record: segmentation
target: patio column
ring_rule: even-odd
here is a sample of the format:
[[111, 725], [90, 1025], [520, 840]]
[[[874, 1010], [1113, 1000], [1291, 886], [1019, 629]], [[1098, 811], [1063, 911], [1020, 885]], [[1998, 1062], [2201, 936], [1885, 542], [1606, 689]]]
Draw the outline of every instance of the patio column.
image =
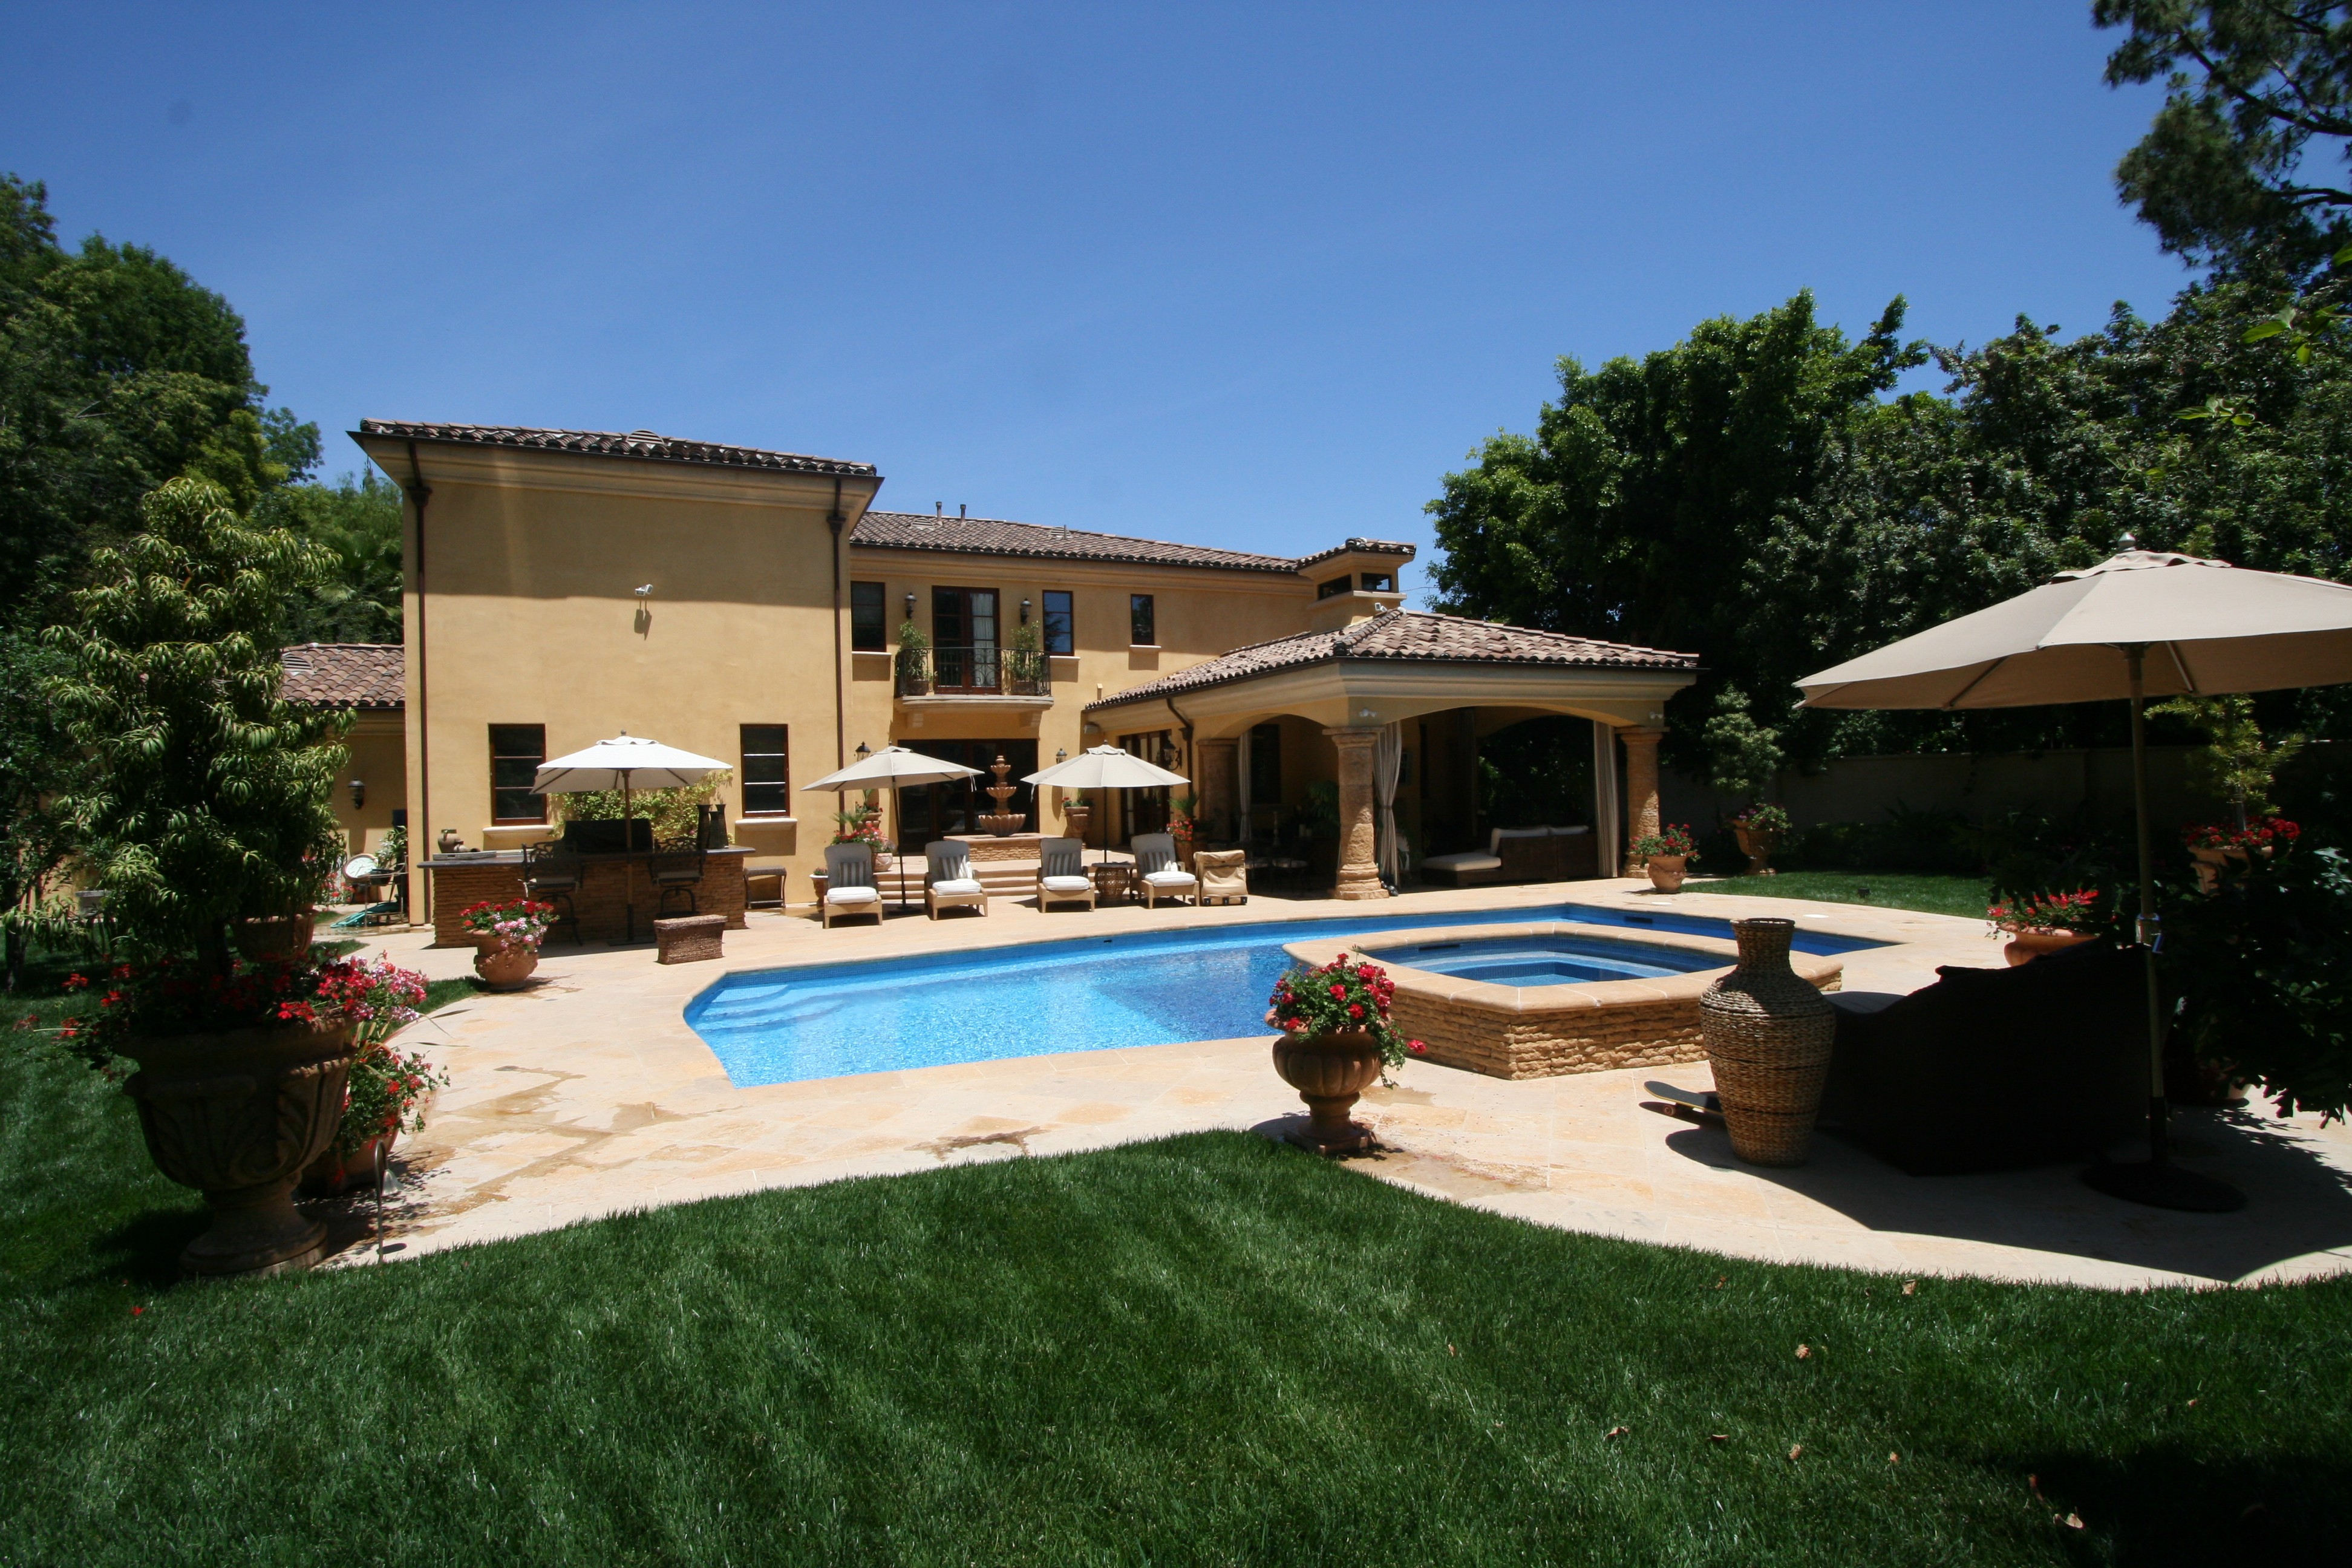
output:
[[1343, 900], [1370, 900], [1388, 897], [1378, 872], [1375, 823], [1374, 754], [1380, 733], [1379, 728], [1333, 727], [1323, 730], [1337, 747], [1339, 826], [1339, 864], [1333, 897]]
[[1196, 742], [1198, 816], [1204, 828], [1202, 837], [1237, 842], [1244, 835], [1234, 826], [1238, 802], [1238, 739], [1202, 740]]
[[1632, 845], [1658, 832], [1661, 821], [1659, 795], [1658, 745], [1666, 732], [1660, 728], [1625, 727], [1617, 731], [1626, 752], [1627, 844], [1623, 866], [1628, 875], [1644, 870], [1647, 859], [1634, 852]]

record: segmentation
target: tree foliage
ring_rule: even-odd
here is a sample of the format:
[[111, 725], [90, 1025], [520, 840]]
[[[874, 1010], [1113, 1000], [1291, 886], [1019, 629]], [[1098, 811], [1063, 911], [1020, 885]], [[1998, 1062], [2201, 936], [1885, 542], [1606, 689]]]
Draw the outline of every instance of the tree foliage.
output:
[[[286, 529], [322, 548], [331, 558], [329, 574], [287, 606], [285, 634], [288, 641], [398, 643], [401, 639], [403, 573], [401, 495], [396, 486], [370, 470], [357, 476], [344, 475], [332, 485], [291, 482], [267, 495], [255, 513], [257, 522]], [[316, 426], [300, 426], [309, 433], [315, 451]]]
[[2116, 86], [2164, 80], [2167, 96], [2146, 135], [2125, 155], [2115, 174], [2119, 193], [2157, 231], [2166, 249], [2236, 272], [2252, 268], [2305, 269], [2352, 237], [2352, 185], [2343, 166], [2352, 147], [2352, 6], [2318, 0], [2095, 0], [2095, 25], [2128, 30], [2106, 63], [2106, 80]]
[[282, 530], [252, 528], [236, 515], [229, 493], [207, 480], [180, 479], [160, 487], [142, 506], [146, 531], [95, 554], [93, 585], [74, 595], [74, 618], [49, 630], [48, 641], [71, 659], [71, 669], [47, 686], [82, 762], [64, 806], [87, 841], [116, 927], [150, 950], [194, 955], [206, 973], [226, 973], [235, 920], [306, 909], [341, 845], [331, 792], [343, 752], [327, 741], [351, 717], [289, 704], [278, 696], [280, 605], [329, 571], [323, 551]]

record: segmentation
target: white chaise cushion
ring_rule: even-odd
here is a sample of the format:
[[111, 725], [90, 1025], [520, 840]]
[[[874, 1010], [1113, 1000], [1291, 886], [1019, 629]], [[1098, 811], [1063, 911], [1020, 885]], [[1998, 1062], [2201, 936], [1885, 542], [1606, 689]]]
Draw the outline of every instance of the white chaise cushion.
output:
[[1149, 884], [1157, 887], [1187, 886], [1194, 884], [1197, 879], [1192, 872], [1170, 868], [1145, 873], [1143, 879]]
[[1041, 879], [1041, 885], [1046, 890], [1055, 892], [1084, 892], [1091, 889], [1092, 882], [1088, 878], [1082, 876], [1047, 876]]
[[879, 901], [880, 895], [877, 889], [870, 887], [850, 886], [826, 889], [825, 902], [835, 905], [856, 905]]
[[1441, 868], [1457, 871], [1477, 871], [1499, 869], [1503, 863], [1498, 856], [1473, 851], [1463, 851], [1427, 858], [1422, 863], [1424, 868]]
[[936, 893], [946, 895], [965, 895], [982, 892], [984, 887], [979, 880], [969, 879], [940, 879], [933, 882], [930, 889]]

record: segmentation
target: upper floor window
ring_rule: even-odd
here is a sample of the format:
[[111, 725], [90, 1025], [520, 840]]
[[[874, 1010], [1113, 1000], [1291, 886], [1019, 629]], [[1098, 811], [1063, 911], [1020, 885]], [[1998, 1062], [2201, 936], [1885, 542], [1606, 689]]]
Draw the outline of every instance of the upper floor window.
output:
[[1352, 579], [1344, 575], [1325, 581], [1318, 584], [1318, 600], [1350, 592]]
[[1147, 647], [1157, 646], [1155, 609], [1153, 595], [1130, 595], [1131, 644]]
[[491, 774], [491, 816], [493, 824], [535, 824], [546, 821], [546, 798], [532, 789], [536, 772], [546, 760], [545, 726], [538, 724], [493, 724], [488, 727]]
[[742, 790], [742, 810], [745, 816], [791, 816], [788, 754], [788, 726], [778, 724], [746, 724], [740, 725]]
[[851, 582], [852, 648], [857, 651], [887, 651], [887, 623], [885, 605], [885, 584], [872, 582]]
[[1394, 591], [1394, 578], [1392, 574], [1378, 573], [1360, 574], [1360, 585], [1361, 590], [1367, 592], [1386, 593]]
[[1044, 607], [1042, 630], [1044, 649], [1049, 655], [1075, 655], [1075, 629], [1073, 595], [1067, 591], [1045, 590], [1043, 595]]

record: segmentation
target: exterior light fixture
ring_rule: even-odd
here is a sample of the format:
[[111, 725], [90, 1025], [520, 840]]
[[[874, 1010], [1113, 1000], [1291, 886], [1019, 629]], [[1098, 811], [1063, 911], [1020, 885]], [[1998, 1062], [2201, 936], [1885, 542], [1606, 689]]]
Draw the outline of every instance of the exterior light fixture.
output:
[[654, 584], [648, 583], [638, 586], [634, 590], [635, 595], [641, 598], [649, 597], [654, 589]]
[[1067, 760], [1066, 748], [1057, 748], [1055, 759], [1057, 764], [1064, 763]]
[[1032, 605], [1032, 601], [1024, 596], [1020, 605], [1020, 624], [1026, 626], [1030, 620]]
[[871, 754], [869, 746], [866, 742], [862, 741], [856, 750], [856, 753], [861, 760], [866, 758]]
[[903, 595], [905, 618], [910, 622], [913, 618], [915, 612], [917, 595], [911, 590]]
[[357, 809], [363, 806], [365, 798], [365, 785], [363, 781], [358, 778], [352, 778], [348, 784], [353, 808]]

